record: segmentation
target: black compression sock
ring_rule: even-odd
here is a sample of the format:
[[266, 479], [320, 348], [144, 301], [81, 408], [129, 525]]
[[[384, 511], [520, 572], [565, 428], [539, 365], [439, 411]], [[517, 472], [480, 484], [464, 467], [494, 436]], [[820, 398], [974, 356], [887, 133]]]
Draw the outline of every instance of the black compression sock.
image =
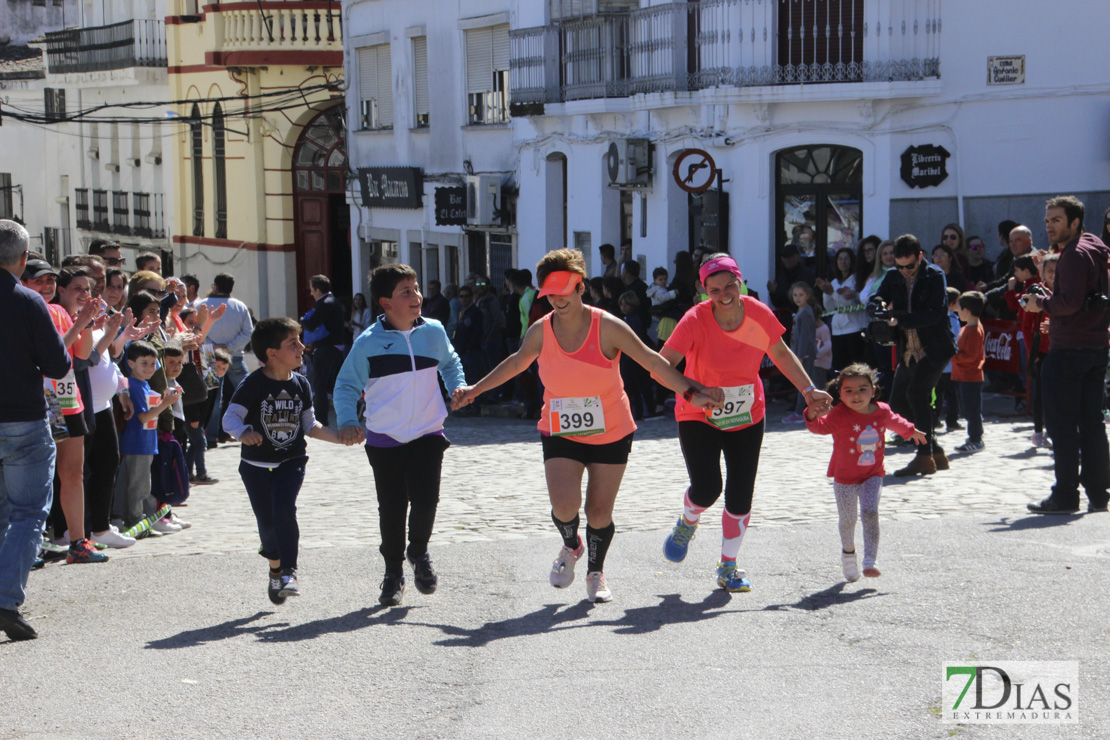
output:
[[586, 531], [587, 535], [588, 563], [588, 572], [596, 572], [603, 571], [605, 558], [615, 533], [615, 525], [611, 522], [607, 527], [596, 529], [587, 524]]
[[564, 522], [558, 519], [552, 510], [551, 518], [557, 528], [565, 546], [573, 550], [578, 548], [579, 544], [578, 530], [580, 522], [580, 518], [578, 514], [570, 521]]

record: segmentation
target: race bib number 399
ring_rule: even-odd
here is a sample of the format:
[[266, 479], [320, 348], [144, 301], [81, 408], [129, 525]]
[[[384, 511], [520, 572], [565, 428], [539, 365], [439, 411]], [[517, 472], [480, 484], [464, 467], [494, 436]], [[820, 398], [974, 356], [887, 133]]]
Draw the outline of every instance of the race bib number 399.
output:
[[605, 433], [605, 419], [600, 397], [595, 397], [559, 398], [550, 400], [549, 409], [550, 428], [552, 436], [585, 436]]
[[751, 411], [755, 401], [755, 385], [748, 385], [723, 388], [725, 398], [721, 408], [714, 410], [709, 418], [710, 422], [723, 430], [728, 430], [753, 423]]

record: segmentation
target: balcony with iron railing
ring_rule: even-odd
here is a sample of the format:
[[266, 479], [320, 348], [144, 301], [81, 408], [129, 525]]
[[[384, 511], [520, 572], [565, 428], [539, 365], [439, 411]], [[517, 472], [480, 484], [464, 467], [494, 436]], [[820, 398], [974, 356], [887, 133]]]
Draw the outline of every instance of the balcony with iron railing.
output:
[[80, 73], [114, 70], [136, 67], [167, 67], [166, 39], [163, 21], [136, 19], [104, 26], [79, 28], [47, 33], [45, 39], [48, 73], [53, 74]]
[[[568, 19], [546, 26], [511, 31], [510, 88], [514, 113], [533, 114], [542, 104], [593, 98], [620, 98], [640, 94], [689, 92], [713, 89], [774, 88], [781, 98], [782, 88], [842, 83], [915, 83], [939, 79], [940, 0], [748, 0], [696, 0]], [[819, 92], [806, 88], [810, 99], [836, 98], [833, 88]]]
[[[159, 193], [95, 190], [79, 187], [75, 192], [74, 202], [77, 228], [120, 236], [129, 236], [158, 239], [165, 236], [163, 208], [163, 195]], [[91, 204], [92, 217], [90, 219], [90, 192], [92, 197]]]
[[270, 0], [259, 4], [235, 3], [224, 8], [214, 4], [205, 15], [205, 22], [212, 24], [211, 50], [205, 54], [208, 63], [246, 66], [279, 63], [286, 58], [292, 63], [342, 64], [342, 17], [339, 4], [325, 1], [293, 2]]

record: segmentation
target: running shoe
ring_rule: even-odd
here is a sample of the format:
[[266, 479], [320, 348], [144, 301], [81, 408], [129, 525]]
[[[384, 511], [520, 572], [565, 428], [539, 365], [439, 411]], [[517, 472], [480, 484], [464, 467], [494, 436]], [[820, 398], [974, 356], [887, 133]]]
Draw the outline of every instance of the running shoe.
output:
[[167, 517], [153, 521], [151, 528], [152, 530], [161, 534], [168, 534], [180, 532], [182, 529], [181, 525], [176, 524]]
[[84, 563], [95, 563], [106, 562], [109, 557], [97, 551], [90, 541], [86, 539], [82, 539], [70, 545], [66, 558], [67, 564]]
[[983, 450], [985, 446], [983, 442], [981, 441], [976, 442], [969, 439], [962, 445], [956, 447], [955, 449], [959, 452], [974, 454]]
[[611, 591], [608, 589], [604, 573], [599, 571], [587, 573], [586, 577], [587, 597], [591, 603], [595, 603], [599, 602], [603, 603], [611, 601], [613, 597]]
[[172, 509], [168, 517], [169, 521], [182, 529], [187, 529], [191, 527], [191, 523], [181, 519], [177, 515]]
[[409, 555], [408, 560], [414, 572], [414, 583], [418, 591], [423, 594], [428, 595], [433, 594], [436, 590], [438, 582], [437, 575], [432, 564], [429, 553], [425, 552], [419, 559], [414, 559]]
[[403, 598], [406, 582], [403, 574], [394, 574], [386, 572], [381, 585], [381, 593], [379, 599], [379, 603], [386, 606], [392, 606], [399, 605]]
[[283, 582], [283, 578], [281, 574], [268, 573], [268, 585], [267, 594], [271, 602], [279, 605], [284, 603], [286, 599], [286, 595], [282, 592]]
[[869, 562], [865, 560], [864, 564], [863, 575], [869, 578], [875, 578], [881, 576], [881, 571], [876, 567], [874, 562]]
[[745, 577], [745, 571], [736, 567], [735, 562], [722, 562], [717, 565], [717, 582], [719, 587], [730, 592], [749, 592], [751, 589], [750, 581]]
[[115, 526], [110, 526], [109, 530], [99, 533], [93, 533], [93, 538], [98, 542], [107, 546], [107, 547], [120, 549], [129, 547], [135, 544], [136, 539], [122, 535]]
[[284, 570], [280, 578], [281, 587], [279, 593], [281, 597], [300, 596], [297, 577], [295, 569]]
[[805, 422], [805, 417], [801, 414], [796, 413], [792, 413], [782, 418], [782, 422], [786, 424], [800, 424]]
[[860, 574], [856, 552], [842, 552], [842, 571], [845, 578], [849, 582], [854, 582], [859, 580]]
[[664, 554], [669, 561], [677, 563], [682, 562], [687, 555], [689, 544], [695, 535], [698, 523], [690, 525], [686, 523], [684, 517], [680, 517], [671, 533], [666, 539], [664, 545]]
[[574, 569], [577, 562], [583, 554], [585, 549], [580, 534], [578, 540], [578, 548], [573, 550], [565, 546], [562, 546], [557, 557], [552, 566], [549, 576], [551, 585], [557, 588], [567, 588], [574, 582]]

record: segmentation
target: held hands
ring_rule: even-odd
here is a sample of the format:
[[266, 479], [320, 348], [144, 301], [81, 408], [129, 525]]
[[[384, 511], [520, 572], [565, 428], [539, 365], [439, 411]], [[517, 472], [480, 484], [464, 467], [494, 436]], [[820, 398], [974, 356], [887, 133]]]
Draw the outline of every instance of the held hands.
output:
[[365, 442], [365, 430], [360, 426], [348, 426], [338, 431], [338, 438], [340, 443], [349, 446], [359, 445]]
[[452, 394], [451, 410], [458, 410], [468, 405], [473, 402], [477, 395], [474, 391], [474, 386], [464, 386], [455, 389]]
[[916, 428], [910, 438], [917, 444], [921, 445], [926, 443], [926, 436], [924, 432]]
[[255, 446], [260, 445], [263, 441], [263, 435], [260, 433], [252, 430], [245, 433], [241, 436], [239, 440], [242, 445], [251, 446]]
[[832, 402], [832, 397], [827, 392], [815, 389], [805, 394], [805, 398], [807, 405], [806, 416], [808, 417], [811, 410], [813, 413], [813, 418], [817, 418], [823, 416], [828, 413], [831, 408]]
[[690, 398], [690, 403], [696, 407], [703, 408], [712, 411], [721, 408], [724, 403], [724, 392], [721, 388], [715, 387], [713, 388], [704, 388], [700, 391], [696, 391]]

